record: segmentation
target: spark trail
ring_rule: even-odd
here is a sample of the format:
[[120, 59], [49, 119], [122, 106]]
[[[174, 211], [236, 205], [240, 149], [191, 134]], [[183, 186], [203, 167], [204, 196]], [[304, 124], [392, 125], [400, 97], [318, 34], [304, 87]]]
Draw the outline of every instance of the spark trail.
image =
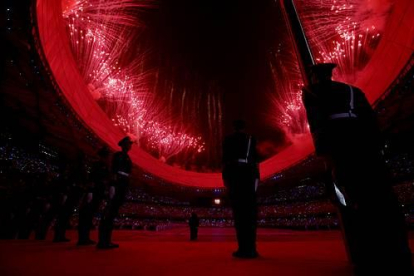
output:
[[156, 156], [165, 161], [169, 158], [183, 151], [189, 151], [196, 154], [205, 150], [204, 143], [200, 136], [193, 136], [185, 132], [186, 128], [180, 124], [174, 124], [162, 111], [162, 106], [155, 98], [151, 81], [157, 78], [157, 72], [145, 68], [147, 52], [138, 50], [138, 57], [131, 58], [129, 54], [131, 44], [146, 26], [139, 20], [141, 12], [155, 7], [153, 1], [115, 0], [62, 0], [62, 11], [63, 17], [66, 21], [72, 49], [86, 84], [93, 97], [97, 100], [116, 126], [120, 127], [124, 132], [136, 138], [140, 141], [148, 141], [141, 144]]

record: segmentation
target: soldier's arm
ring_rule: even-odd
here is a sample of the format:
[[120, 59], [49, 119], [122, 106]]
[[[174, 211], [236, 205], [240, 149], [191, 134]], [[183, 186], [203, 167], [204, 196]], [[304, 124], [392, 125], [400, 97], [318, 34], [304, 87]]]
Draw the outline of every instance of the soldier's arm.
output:
[[222, 177], [224, 186], [227, 187], [229, 186], [227, 180], [226, 182], [227, 177], [226, 172], [226, 165], [228, 162], [228, 157], [229, 159], [228, 152], [228, 140], [229, 139], [225, 138], [222, 145]]
[[119, 157], [120, 153], [118, 152], [113, 155], [113, 157], [111, 167], [111, 179], [116, 182], [119, 169]]
[[327, 121], [326, 117], [325, 117], [321, 106], [318, 100], [314, 94], [310, 92], [311, 91], [306, 88], [303, 89], [302, 97], [303, 103], [305, 108], [310, 129], [314, 143], [315, 148], [318, 155], [323, 155], [326, 151], [325, 146], [326, 148], [326, 142], [324, 138], [325, 134], [325, 129]]
[[356, 111], [359, 116], [363, 119], [370, 122], [371, 124], [376, 125], [377, 125], [377, 121], [375, 112], [368, 101], [365, 95], [360, 89], [354, 87], [354, 91], [356, 91], [358, 99], [356, 107], [357, 109]]
[[373, 108], [372, 108], [365, 95], [360, 89], [356, 88], [353, 89], [357, 91], [356, 97], [357, 95], [356, 109], [355, 111], [360, 118], [360, 119], [364, 121], [364, 124], [369, 132], [377, 138], [376, 140], [378, 145], [377, 146], [381, 147], [383, 142], [382, 140], [381, 133], [377, 119], [377, 116]]
[[251, 156], [252, 160], [255, 164], [255, 172], [254, 170], [255, 177], [256, 179], [260, 179], [260, 173], [257, 150], [257, 143], [255, 138], [253, 137], [252, 136], [251, 147]]

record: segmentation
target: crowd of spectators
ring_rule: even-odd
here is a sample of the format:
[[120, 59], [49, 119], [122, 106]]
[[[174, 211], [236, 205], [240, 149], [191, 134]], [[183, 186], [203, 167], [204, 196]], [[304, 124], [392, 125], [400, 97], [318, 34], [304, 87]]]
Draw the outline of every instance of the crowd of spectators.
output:
[[300, 230], [324, 230], [339, 229], [339, 222], [337, 216], [333, 214], [324, 214], [322, 215], [307, 215], [299, 216], [274, 218], [270, 218], [258, 220], [258, 226], [261, 227], [280, 228]]
[[185, 220], [190, 217], [191, 213], [196, 213], [200, 219], [203, 218], [231, 218], [232, 216], [231, 209], [228, 207], [208, 207], [186, 206], [163, 205], [143, 203], [128, 202], [121, 208], [120, 213], [127, 216], [148, 217], [164, 219]]
[[264, 196], [258, 198], [258, 202], [260, 205], [277, 204], [284, 202], [295, 201], [295, 202], [300, 201], [306, 201], [318, 199], [326, 197], [326, 187], [325, 183], [314, 181], [316, 182], [308, 183], [305, 185], [301, 185], [276, 191], [273, 194]]
[[126, 196], [126, 200], [130, 202], [136, 202], [154, 204], [166, 205], [185, 206], [189, 206], [190, 202], [183, 200], [179, 200], [175, 198], [161, 195], [153, 195], [146, 192], [142, 189], [133, 187], [135, 188], [130, 188]]
[[413, 154], [407, 153], [401, 153], [399, 154], [389, 155], [386, 161], [387, 163], [393, 178], [400, 181], [403, 180], [409, 179], [413, 179], [414, 177], [414, 158]]
[[[153, 218], [177, 220], [186, 220], [192, 213], [196, 213], [201, 219], [219, 219], [223, 218], [228, 219], [232, 218], [231, 208], [227, 206], [213, 207], [184, 206], [164, 205], [132, 202], [128, 202], [121, 208], [120, 212], [123, 216], [147, 218]], [[319, 201], [315, 202], [308, 202], [294, 203], [275, 205], [260, 205], [258, 208], [258, 215], [259, 219], [262, 219], [278, 217], [286, 217], [322, 214], [331, 214], [335, 212], [334, 206], [329, 201]]]
[[[129, 216], [121, 215], [114, 220], [114, 228], [121, 230], [138, 230], [155, 231], [159, 231], [171, 229], [177, 226], [181, 226], [183, 224], [180, 222], [176, 222], [164, 219], [146, 218], [138, 218], [133, 216]], [[78, 218], [76, 215], [71, 218], [69, 226], [72, 229], [77, 229], [78, 225]], [[92, 228], [97, 230], [99, 225], [100, 217], [95, 217], [93, 221]]]

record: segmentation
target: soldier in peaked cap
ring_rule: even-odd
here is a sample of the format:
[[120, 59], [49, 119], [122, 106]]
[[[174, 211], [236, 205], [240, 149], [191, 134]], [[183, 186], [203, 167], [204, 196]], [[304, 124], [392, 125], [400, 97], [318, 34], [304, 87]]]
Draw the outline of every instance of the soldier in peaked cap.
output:
[[238, 244], [238, 250], [233, 253], [233, 256], [237, 258], [255, 258], [259, 256], [256, 250], [257, 207], [256, 200], [256, 191], [260, 176], [258, 164], [255, 138], [244, 131], [245, 127], [245, 122], [241, 120], [235, 120], [233, 124], [235, 132], [224, 139], [223, 146], [223, 167], [222, 176], [224, 184], [227, 188], [231, 203]]
[[192, 241], [197, 240], [198, 235], [199, 219], [196, 213], [194, 211], [189, 219], [189, 220], [188, 224], [190, 229], [190, 240]]
[[80, 205], [78, 231], [78, 241], [77, 245], [91, 245], [96, 243], [90, 239], [90, 230], [92, 226], [93, 216], [97, 211], [104, 197], [105, 187], [109, 179], [110, 171], [109, 173], [108, 159], [110, 152], [108, 147], [104, 146], [97, 153], [98, 159], [93, 163], [89, 177], [88, 186]]
[[411, 256], [404, 219], [391, 185], [390, 178], [381, 153], [382, 142], [380, 136], [380, 131], [376, 121], [376, 116], [364, 94], [360, 89], [344, 83], [332, 81], [332, 72], [336, 65], [330, 63], [313, 65], [310, 69], [310, 84], [303, 89], [303, 101], [306, 111], [317, 155], [323, 159], [332, 173], [333, 181], [331, 189], [336, 195], [338, 208], [345, 240], [350, 259], [355, 266], [355, 272], [359, 275], [372, 275], [380, 271], [397, 275], [411, 275]]
[[109, 189], [109, 199], [99, 226], [99, 241], [97, 245], [98, 249], [110, 249], [119, 247], [119, 245], [111, 242], [111, 238], [113, 227], [113, 223], [115, 218], [118, 214], [119, 209], [124, 201], [132, 168], [132, 163], [128, 153], [131, 148], [133, 143], [130, 137], [126, 135], [118, 144], [122, 150], [115, 153], [112, 160], [112, 166], [111, 170], [112, 176], [112, 180]]

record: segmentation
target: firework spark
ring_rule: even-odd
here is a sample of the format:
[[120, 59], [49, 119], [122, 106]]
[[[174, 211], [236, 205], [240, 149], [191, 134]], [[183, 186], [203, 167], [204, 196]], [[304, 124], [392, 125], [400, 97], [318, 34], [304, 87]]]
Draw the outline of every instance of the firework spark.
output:
[[141, 51], [138, 58], [127, 61], [129, 45], [145, 26], [139, 19], [138, 14], [146, 9], [153, 8], [154, 4], [150, 1], [119, 0], [115, 1], [103, 0], [62, 0], [63, 16], [67, 23], [72, 49], [88, 87], [93, 97], [100, 102], [102, 107], [112, 119], [113, 123], [124, 131], [142, 141], [147, 141], [141, 145], [148, 148], [161, 159], [165, 160], [183, 151], [190, 151], [195, 154], [204, 151], [205, 147], [201, 137], [188, 134], [182, 126], [171, 127], [171, 121], [165, 121], [165, 115], [160, 110], [161, 106], [157, 104], [154, 95], [154, 90], [149, 84], [152, 79], [158, 79], [158, 73], [145, 69], [146, 53]]
[[[334, 78], [338, 80], [347, 82], [354, 83], [360, 71], [365, 67], [378, 44], [380, 40], [383, 26], [390, 9], [392, 2], [391, 0], [380, 0], [376, 1], [364, 0], [347, 0], [313, 1], [297, 0], [299, 10], [299, 14], [302, 21], [313, 52], [317, 62], [330, 62], [338, 64], [338, 68], [335, 72]], [[371, 3], [378, 2], [377, 6]]]
[[[363, 0], [328, 0], [324, 1], [314, 0], [296, 0], [298, 11], [315, 58], [318, 63], [326, 62], [335, 63], [339, 66], [334, 72], [334, 79], [347, 82], [352, 84], [356, 81], [358, 74], [366, 65], [380, 40], [385, 20], [391, 6], [391, 0], [379, 0], [375, 1]], [[302, 105], [301, 96], [301, 88], [303, 84], [293, 46], [288, 41], [287, 35], [282, 33], [280, 42], [271, 56], [271, 67], [276, 85], [277, 95], [273, 97], [274, 106], [277, 111], [272, 116], [278, 126], [285, 130], [288, 137], [308, 132], [309, 128], [306, 118], [306, 113]]]
[[279, 128], [283, 129], [289, 141], [295, 140], [295, 136], [304, 134], [308, 132], [309, 128], [306, 117], [306, 112], [302, 103], [302, 94], [301, 90], [303, 86], [303, 82], [293, 43], [290, 38], [286, 22], [281, 26], [279, 26], [279, 40], [275, 48], [269, 57], [270, 65], [275, 85], [275, 91], [270, 95], [274, 108], [275, 112], [270, 116], [270, 120]]

